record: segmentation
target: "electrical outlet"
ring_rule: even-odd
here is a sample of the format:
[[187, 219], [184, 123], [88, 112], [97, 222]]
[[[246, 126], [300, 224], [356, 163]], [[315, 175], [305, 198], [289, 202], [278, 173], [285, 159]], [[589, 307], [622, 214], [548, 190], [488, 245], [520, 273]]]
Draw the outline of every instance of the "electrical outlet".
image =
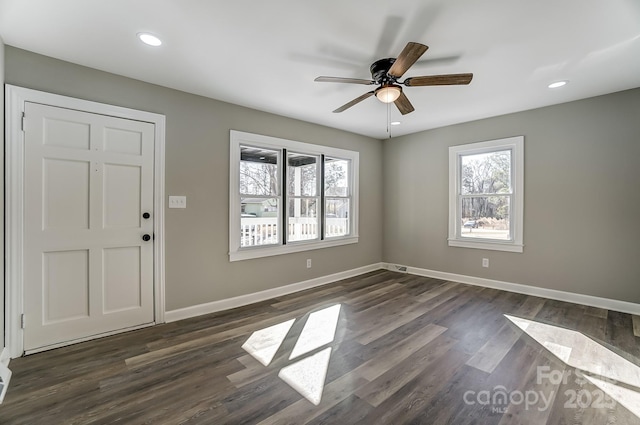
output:
[[311, 259], [307, 259], [306, 262], [306, 266], [307, 268], [311, 268], [312, 266], [312, 261]]
[[482, 267], [488, 268], [489, 266], [489, 259], [487, 258], [483, 258], [482, 261]]
[[169, 208], [186, 208], [186, 196], [169, 196]]

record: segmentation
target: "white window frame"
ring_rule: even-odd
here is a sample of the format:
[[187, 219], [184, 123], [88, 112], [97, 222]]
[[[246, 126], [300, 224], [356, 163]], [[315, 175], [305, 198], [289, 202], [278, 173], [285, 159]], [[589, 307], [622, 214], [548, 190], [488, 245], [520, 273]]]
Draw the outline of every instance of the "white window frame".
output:
[[[239, 131], [230, 130], [230, 170], [229, 213], [229, 258], [231, 262], [250, 259], [305, 251], [356, 243], [358, 242], [359, 165], [359, 152], [325, 146], [306, 143]], [[349, 235], [327, 238], [323, 240], [297, 241], [283, 244], [282, 239], [286, 230], [280, 231], [280, 239], [279, 244], [247, 247], [241, 247], [241, 220], [240, 183], [240, 147], [243, 145], [279, 150], [285, 149], [291, 152], [325, 156], [349, 160], [351, 164], [349, 175], [349, 188], [351, 196], [351, 201], [349, 218], [350, 231]], [[286, 212], [286, 207], [282, 201], [278, 214], [278, 223], [282, 223], [282, 214]], [[286, 159], [281, 155], [280, 165], [286, 168]], [[281, 182], [280, 192], [285, 191], [286, 182]], [[320, 181], [319, 187], [325, 183]], [[323, 197], [320, 202], [325, 202]]]
[[[524, 136], [519, 136], [449, 147], [449, 211], [448, 246], [523, 253], [524, 168]], [[511, 168], [512, 202], [509, 215], [510, 225], [510, 240], [500, 240], [484, 238], [461, 238], [461, 211], [462, 207], [461, 182], [461, 156], [486, 153], [505, 150], [511, 150]]]

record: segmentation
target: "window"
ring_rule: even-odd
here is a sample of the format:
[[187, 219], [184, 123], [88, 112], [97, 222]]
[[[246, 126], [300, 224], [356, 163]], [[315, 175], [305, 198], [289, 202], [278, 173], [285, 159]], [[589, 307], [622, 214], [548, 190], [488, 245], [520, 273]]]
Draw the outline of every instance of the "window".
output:
[[231, 131], [230, 144], [230, 208], [229, 254], [231, 261], [302, 251], [357, 242], [358, 166], [359, 156], [357, 152], [235, 131]]
[[349, 234], [349, 216], [350, 206], [349, 183], [348, 177], [350, 161], [343, 159], [325, 157], [324, 165], [325, 221], [325, 235], [328, 237], [345, 236]]
[[307, 240], [318, 240], [320, 224], [318, 216], [320, 205], [320, 192], [318, 185], [320, 180], [319, 165], [321, 160], [318, 156], [287, 152], [288, 160], [287, 164], [288, 190], [288, 212], [287, 216], [288, 242]]
[[449, 246], [497, 250], [519, 252], [523, 252], [523, 179], [524, 175], [523, 146], [524, 137], [519, 136], [509, 138], [451, 147], [449, 149]]

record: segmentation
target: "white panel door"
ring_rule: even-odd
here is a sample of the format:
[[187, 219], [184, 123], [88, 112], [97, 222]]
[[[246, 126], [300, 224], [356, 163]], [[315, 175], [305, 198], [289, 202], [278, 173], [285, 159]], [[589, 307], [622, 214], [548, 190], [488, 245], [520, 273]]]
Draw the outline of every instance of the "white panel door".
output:
[[[24, 346], [25, 351], [60, 345], [89, 337], [151, 323], [154, 319], [153, 274], [153, 194], [154, 124], [146, 123], [33, 103], [25, 103], [24, 244], [24, 311], [25, 315]], [[149, 240], [143, 240], [143, 235], [149, 235]]]

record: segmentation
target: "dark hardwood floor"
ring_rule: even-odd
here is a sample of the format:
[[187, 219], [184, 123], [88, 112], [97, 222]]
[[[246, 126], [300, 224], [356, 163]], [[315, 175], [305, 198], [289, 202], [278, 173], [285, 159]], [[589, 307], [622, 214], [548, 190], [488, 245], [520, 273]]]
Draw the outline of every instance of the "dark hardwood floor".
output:
[[574, 304], [381, 270], [314, 289], [245, 307], [96, 340], [13, 360], [10, 365], [14, 375], [7, 395], [0, 409], [0, 424], [367, 424], [640, 424], [640, 322], [636, 316]]

